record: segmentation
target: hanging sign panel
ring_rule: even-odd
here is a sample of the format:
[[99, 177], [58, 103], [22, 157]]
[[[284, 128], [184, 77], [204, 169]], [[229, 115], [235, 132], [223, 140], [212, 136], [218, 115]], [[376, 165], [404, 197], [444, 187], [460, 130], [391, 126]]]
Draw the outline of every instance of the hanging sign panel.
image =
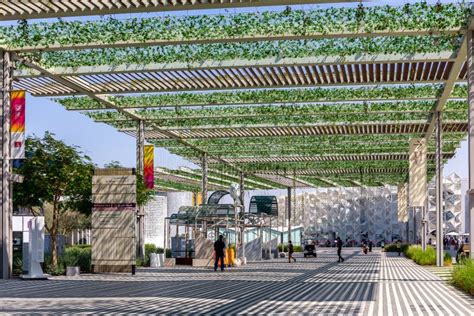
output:
[[398, 221], [401, 222], [407, 222], [408, 220], [408, 207], [407, 202], [408, 184], [406, 183], [404, 184], [399, 186], [398, 189]]
[[11, 159], [25, 159], [25, 91], [23, 90], [11, 91], [11, 126], [10, 130], [11, 134]]
[[144, 169], [144, 179], [145, 185], [147, 189], [153, 189], [154, 187], [154, 146], [152, 145], [145, 145], [144, 148], [144, 161], [143, 165]]
[[409, 199], [409, 207], [424, 207], [427, 197], [427, 146], [426, 139], [422, 138], [418, 138], [416, 139], [411, 139], [409, 147], [409, 185], [408, 189]]

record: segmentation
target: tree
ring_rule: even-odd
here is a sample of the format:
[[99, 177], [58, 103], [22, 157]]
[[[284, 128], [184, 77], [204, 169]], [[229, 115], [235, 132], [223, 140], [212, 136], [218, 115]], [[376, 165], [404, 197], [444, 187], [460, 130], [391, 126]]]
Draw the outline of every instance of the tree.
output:
[[104, 168], [123, 168], [123, 167], [119, 161], [114, 160], [106, 164], [104, 164]]
[[[145, 185], [143, 176], [141, 174], [137, 174], [136, 194], [137, 204], [139, 206], [143, 206], [147, 204], [153, 197], [155, 195], [155, 191], [150, 189], [147, 189]], [[115, 161], [115, 160], [103, 165], [106, 168], [123, 168], [123, 167], [119, 161]]]
[[52, 264], [56, 267], [58, 262], [57, 245], [57, 236], [60, 232], [62, 222], [74, 211], [87, 215], [91, 213], [92, 178], [94, 166], [90, 158], [81, 152], [78, 147], [66, 145], [63, 141], [55, 139], [54, 134], [46, 132], [43, 138], [29, 137], [26, 141], [26, 158], [15, 172], [24, 176], [24, 183], [14, 183], [13, 195], [14, 206], [27, 208], [35, 215], [45, 215], [45, 209], [47, 205], [52, 208], [47, 217], [51, 218], [44, 226], [51, 236]]

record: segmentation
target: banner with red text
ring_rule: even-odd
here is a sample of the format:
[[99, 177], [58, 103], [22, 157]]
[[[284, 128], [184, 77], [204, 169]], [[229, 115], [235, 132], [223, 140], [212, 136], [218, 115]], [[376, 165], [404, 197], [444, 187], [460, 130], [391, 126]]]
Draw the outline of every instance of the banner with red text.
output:
[[11, 91], [11, 126], [10, 130], [11, 134], [11, 159], [25, 159], [25, 91], [23, 90]]
[[145, 185], [147, 189], [153, 189], [154, 187], [154, 146], [152, 145], [145, 145], [144, 148], [144, 160], [143, 164], [144, 170], [144, 175], [143, 173]]

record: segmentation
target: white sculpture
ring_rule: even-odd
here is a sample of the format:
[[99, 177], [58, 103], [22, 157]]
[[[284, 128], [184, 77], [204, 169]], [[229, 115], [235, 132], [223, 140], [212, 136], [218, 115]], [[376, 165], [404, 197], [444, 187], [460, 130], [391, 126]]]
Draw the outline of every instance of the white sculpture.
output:
[[32, 279], [45, 279], [40, 263], [44, 261], [44, 217], [33, 217], [28, 223], [29, 232], [28, 263], [28, 273], [25, 277], [24, 275], [23, 278]]
[[[241, 195], [240, 185], [238, 184], [234, 183], [230, 185], [229, 190], [230, 194], [234, 201], [235, 213], [235, 224], [236, 222], [235, 232], [237, 235], [238, 229], [238, 214], [239, 212], [243, 212], [243, 208], [240, 197]], [[242, 229], [242, 256], [239, 260], [238, 265], [246, 264], [245, 250], [245, 246], [243, 238], [244, 230], [244, 228], [240, 228]], [[237, 240], [236, 243], [237, 245]]]
[[231, 184], [229, 189], [231, 197], [233, 198], [234, 202], [234, 206], [241, 206], [240, 195], [240, 185], [235, 183], [234, 183], [232, 184]]

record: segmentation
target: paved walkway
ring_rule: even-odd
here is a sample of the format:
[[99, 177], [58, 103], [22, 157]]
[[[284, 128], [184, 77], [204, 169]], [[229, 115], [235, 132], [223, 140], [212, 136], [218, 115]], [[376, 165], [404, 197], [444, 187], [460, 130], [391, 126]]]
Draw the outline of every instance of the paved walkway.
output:
[[377, 252], [363, 256], [358, 249], [347, 249], [344, 254], [347, 260], [339, 265], [332, 250], [320, 250], [317, 259], [297, 258], [298, 262], [290, 264], [282, 260], [271, 262], [251, 263], [245, 267], [229, 270], [223, 273], [205, 269], [187, 268], [143, 269], [135, 276], [114, 274], [106, 275], [85, 275], [78, 278], [55, 277], [47, 281], [22, 281], [18, 280], [0, 281], [0, 314], [9, 313], [128, 313], [211, 314], [340, 314], [385, 315], [474, 315], [474, 299], [448, 285], [434, 274], [405, 258]]

